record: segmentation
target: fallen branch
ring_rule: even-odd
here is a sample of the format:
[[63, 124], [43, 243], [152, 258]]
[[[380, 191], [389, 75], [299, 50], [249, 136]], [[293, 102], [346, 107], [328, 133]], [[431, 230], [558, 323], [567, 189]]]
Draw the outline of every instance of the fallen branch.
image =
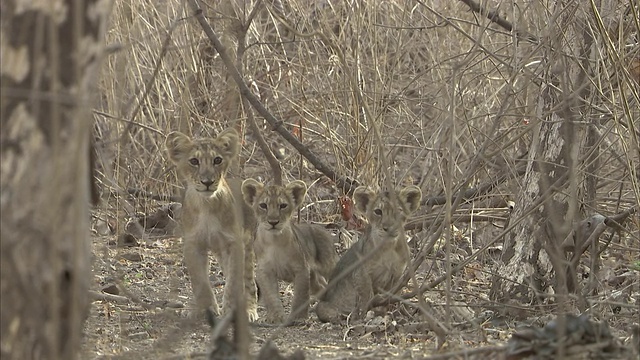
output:
[[[526, 170], [525, 164], [519, 165], [514, 173], [509, 172], [497, 177], [497, 178], [479, 186], [465, 190], [460, 195], [460, 191], [451, 197], [455, 200], [458, 196], [462, 196], [462, 202], [488, 193], [495, 188], [508, 180], [519, 177], [525, 174]], [[447, 201], [447, 196], [437, 196], [423, 199], [423, 204], [429, 209], [435, 205], [444, 205]]]
[[118, 303], [125, 304], [130, 302], [130, 299], [124, 296], [109, 294], [107, 293], [90, 290], [89, 293], [92, 300], [101, 300], [110, 301]]
[[[507, 221], [512, 209], [507, 207], [499, 208], [486, 209], [482, 212], [478, 212], [474, 209], [457, 209], [451, 216], [452, 223], [487, 222], [499, 222], [503, 223]], [[405, 227], [405, 230], [420, 231], [426, 227], [428, 227], [435, 223], [441, 222], [442, 214], [430, 214], [429, 215], [419, 216], [411, 219]]]

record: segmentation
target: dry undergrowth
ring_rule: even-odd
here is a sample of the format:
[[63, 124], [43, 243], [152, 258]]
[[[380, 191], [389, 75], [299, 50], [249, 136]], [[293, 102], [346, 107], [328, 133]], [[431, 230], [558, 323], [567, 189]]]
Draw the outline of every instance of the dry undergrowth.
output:
[[[547, 301], [534, 308], [492, 303], [487, 297], [494, 268], [500, 265], [500, 242], [495, 240], [509, 213], [506, 206], [521, 190], [522, 165], [535, 138], [542, 75], [573, 66], [570, 56], [554, 66], [543, 63], [550, 39], [563, 34], [561, 28], [547, 26], [552, 9], [537, 1], [487, 2], [482, 4], [517, 26], [519, 37], [470, 10], [467, 1], [292, 1], [201, 2], [205, 14], [231, 55], [242, 54], [236, 63], [253, 94], [320, 160], [341, 176], [376, 187], [385, 183], [420, 185], [428, 201], [411, 221], [415, 254], [433, 244], [405, 292], [437, 280], [465, 259], [469, 264], [419, 297], [407, 297], [400, 306], [391, 306], [386, 317], [373, 317], [367, 324], [340, 328], [320, 324], [314, 319], [302, 329], [253, 329], [258, 344], [271, 337], [289, 350], [299, 345], [316, 358], [420, 356], [436, 351], [436, 340], [421, 312], [426, 309], [448, 329], [447, 344], [452, 349], [502, 343], [520, 323], [545, 324], [556, 307]], [[244, 148], [235, 175], [273, 180], [274, 172], [258, 143], [261, 136], [280, 163], [285, 180], [303, 179], [310, 189], [302, 219], [344, 226], [336, 199], [344, 194], [241, 100], [236, 85], [184, 1], [115, 1], [107, 41], [112, 51], [104, 65], [95, 113], [99, 169], [104, 201], [93, 217], [109, 223], [115, 234], [121, 234], [128, 219], [136, 213], [151, 213], [170, 196], [179, 197], [179, 184], [162, 149], [164, 135], [175, 129], [198, 136], [210, 136], [231, 125], [244, 132]], [[178, 306], [188, 306], [189, 286], [182, 265], [179, 240], [171, 237], [145, 242], [143, 247], [121, 248], [106, 244], [116, 237], [106, 230], [107, 237], [95, 237], [96, 287], [117, 282], [124, 299], [101, 299], [94, 302], [85, 345], [86, 358], [120, 354], [124, 358], [167, 357], [203, 353], [207, 346], [207, 327], [187, 324]], [[640, 56], [638, 13], [632, 1], [611, 1], [601, 13], [602, 24], [587, 22], [585, 30], [600, 40], [589, 58], [591, 70], [583, 81], [595, 88], [582, 103], [580, 124], [589, 124], [598, 132], [597, 153], [574, 167], [579, 177], [581, 219], [595, 212], [610, 216], [634, 206], [640, 200], [638, 137], [638, 65]], [[578, 271], [598, 282], [580, 281], [596, 286], [586, 299], [591, 315], [610, 322], [617, 335], [624, 336], [638, 316], [640, 222], [635, 214], [625, 224], [625, 231], [600, 239], [613, 241], [601, 255], [598, 277], [591, 276], [588, 253]], [[447, 206], [437, 200], [443, 195], [478, 187], [486, 190], [452, 211], [451, 231], [441, 228]], [[342, 229], [341, 251], [354, 231]], [[579, 152], [590, 151], [579, 136]], [[244, 34], [246, 47], [238, 46], [238, 36]], [[251, 20], [245, 35], [239, 25]], [[254, 116], [260, 134], [250, 129]]]

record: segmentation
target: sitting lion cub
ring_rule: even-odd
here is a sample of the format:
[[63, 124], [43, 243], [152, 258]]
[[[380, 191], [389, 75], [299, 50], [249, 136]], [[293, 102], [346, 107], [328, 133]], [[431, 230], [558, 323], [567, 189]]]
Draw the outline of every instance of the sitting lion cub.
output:
[[296, 224], [292, 222], [292, 215], [302, 205], [307, 189], [303, 181], [293, 181], [285, 187], [273, 185], [267, 186], [253, 179], [246, 179], [242, 185], [242, 191], [245, 201], [253, 207], [258, 220], [258, 228], [254, 247], [257, 255], [257, 282], [267, 310], [266, 321], [272, 323], [281, 323], [284, 319], [284, 308], [279, 297], [278, 280], [293, 282], [294, 294], [291, 313], [285, 323], [307, 319], [310, 294], [315, 294], [324, 288], [326, 281], [338, 258], [333, 245], [333, 236], [319, 226], [310, 224]]
[[364, 187], [357, 188], [353, 196], [357, 210], [365, 214], [369, 222], [361, 238], [342, 256], [332, 274], [328, 289], [315, 308], [320, 321], [337, 323], [341, 322], [345, 316], [351, 313], [354, 320], [360, 318], [367, 309], [369, 301], [377, 294], [390, 291], [396, 284], [409, 264], [410, 260], [410, 252], [405, 236], [404, 225], [409, 215], [419, 208], [422, 195], [420, 189], [414, 185], [392, 193], [387, 191], [377, 194]]
[[233, 296], [243, 296], [243, 287], [250, 298], [247, 303], [249, 321], [257, 320], [257, 293], [254, 278], [254, 258], [251, 244], [255, 223], [253, 212], [242, 200], [240, 181], [226, 181], [225, 176], [230, 163], [240, 152], [239, 134], [233, 129], [222, 131], [215, 139], [192, 140], [186, 135], [179, 132], [172, 132], [166, 137], [165, 146], [171, 161], [176, 165], [177, 173], [185, 187], [181, 218], [183, 230], [184, 248], [184, 261], [190, 276], [192, 287], [198, 308], [213, 310], [217, 316], [220, 312], [209, 279], [208, 251], [212, 251], [217, 255], [226, 278], [226, 285], [224, 291], [223, 308], [227, 313], [235, 302]]

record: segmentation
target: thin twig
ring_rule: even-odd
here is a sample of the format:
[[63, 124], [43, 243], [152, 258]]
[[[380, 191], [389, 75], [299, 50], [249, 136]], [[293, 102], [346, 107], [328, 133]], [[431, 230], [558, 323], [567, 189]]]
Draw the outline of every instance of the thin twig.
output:
[[182, 202], [182, 198], [178, 196], [172, 196], [157, 194], [140, 189], [130, 188], [126, 190], [129, 195], [139, 198], [145, 198], [154, 200], [158, 201], [177, 202]]
[[[259, 128], [253, 112], [250, 108], [247, 98], [243, 96], [241, 99], [242, 105], [247, 113], [247, 122], [255, 138], [258, 145], [270, 166], [273, 178], [273, 183], [277, 185], [283, 185], [282, 170], [280, 163], [265, 140], [260, 129]], [[257, 3], [252, 10], [248, 18], [246, 23], [242, 25], [242, 29], [238, 37], [238, 41], [236, 55], [236, 67], [242, 76], [241, 72], [243, 59], [246, 49], [246, 35], [251, 23], [257, 14], [261, 4]]]
[[[161, 67], [162, 61], [167, 52], [172, 39], [172, 35], [180, 20], [175, 20], [169, 28], [156, 62], [153, 72], [149, 79], [145, 82], [142, 94], [137, 99], [137, 103], [130, 114], [126, 114], [125, 117], [129, 121], [125, 130], [121, 138], [121, 145], [124, 146], [127, 138], [125, 135], [129, 133], [135, 123], [135, 119], [140, 111], [145, 100], [151, 92], [153, 82], [156, 80]], [[137, 98], [133, 97], [132, 101]]]
[[350, 194], [358, 185], [357, 181], [343, 176], [339, 176], [336, 171], [323, 162], [283, 126], [283, 122], [270, 113], [262, 103], [252, 92], [247, 85], [214, 30], [205, 18], [202, 10], [196, 0], [191, 0], [190, 3], [195, 16], [202, 28], [221, 58], [239, 88], [240, 92], [256, 110], [272, 127], [276, 131], [288, 142], [318, 170], [330, 179], [334, 181], [339, 189], [346, 194]]

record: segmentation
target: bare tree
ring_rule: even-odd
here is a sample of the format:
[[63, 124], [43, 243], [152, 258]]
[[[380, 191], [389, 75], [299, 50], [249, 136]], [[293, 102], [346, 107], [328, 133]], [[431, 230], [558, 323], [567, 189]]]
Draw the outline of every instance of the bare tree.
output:
[[[541, 60], [537, 69], [540, 81], [540, 90], [534, 124], [535, 130], [528, 152], [526, 173], [522, 180], [513, 217], [521, 220], [506, 238], [502, 260], [505, 264], [494, 278], [491, 293], [493, 298], [499, 301], [514, 299], [527, 303], [574, 290], [564, 270], [566, 262], [560, 247], [564, 239], [571, 234], [573, 224], [595, 209], [585, 207], [592, 206], [596, 188], [594, 177], [585, 175], [594, 168], [597, 152], [598, 130], [608, 119], [612, 122], [620, 121], [617, 115], [604, 115], [593, 105], [605, 102], [599, 97], [600, 85], [589, 78], [606, 59], [600, 58], [595, 39], [599, 36], [606, 36], [606, 29], [595, 24], [603, 24], [603, 14], [614, 13], [616, 9], [605, 9], [608, 5], [597, 7], [578, 1], [550, 2], [550, 7], [546, 9], [546, 36], [540, 40]], [[605, 91], [616, 92], [612, 87]]]
[[1, 162], [0, 183], [1, 293], [1, 357], [9, 359], [74, 359], [79, 348], [82, 329], [89, 305], [88, 290], [90, 281], [89, 244], [89, 212], [91, 187], [90, 146], [92, 122], [88, 108], [103, 47], [102, 41], [108, 2], [95, 0], [80, 1], [66, 0], [32, 2], [15, 0], [3, 0], [0, 7], [2, 26], [1, 42], [2, 66], [0, 156]]

